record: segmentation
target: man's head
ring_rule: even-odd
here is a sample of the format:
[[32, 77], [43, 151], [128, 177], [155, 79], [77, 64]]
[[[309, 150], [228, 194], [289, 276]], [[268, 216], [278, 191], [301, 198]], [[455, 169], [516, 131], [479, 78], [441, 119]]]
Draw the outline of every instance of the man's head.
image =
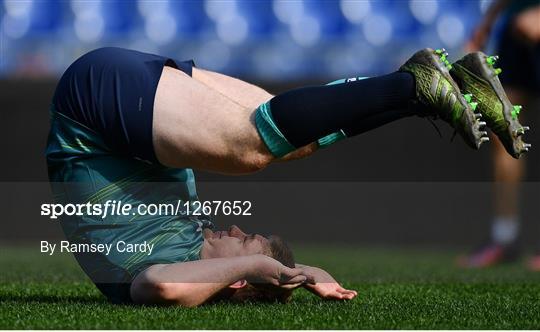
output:
[[[212, 231], [206, 228], [203, 233], [204, 241], [201, 251], [201, 259], [243, 256], [262, 254], [272, 257], [287, 267], [295, 268], [295, 263], [293, 253], [287, 245], [280, 237], [271, 235], [267, 237], [257, 234], [250, 234], [244, 233], [238, 226], [234, 225], [226, 231]], [[240, 281], [230, 286], [221, 296], [237, 301], [245, 301], [250, 300], [271, 302], [274, 301], [286, 302], [292, 294], [292, 290], [283, 289], [271, 285], [257, 284], [248, 284], [245, 282]]]
[[201, 257], [206, 258], [219, 258], [243, 256], [258, 254], [264, 254], [269, 255], [270, 245], [270, 240], [262, 235], [256, 234], [246, 234], [238, 227], [234, 225], [226, 231], [216, 231], [214, 232], [209, 229], [204, 229], [203, 233], [204, 241], [201, 251]]

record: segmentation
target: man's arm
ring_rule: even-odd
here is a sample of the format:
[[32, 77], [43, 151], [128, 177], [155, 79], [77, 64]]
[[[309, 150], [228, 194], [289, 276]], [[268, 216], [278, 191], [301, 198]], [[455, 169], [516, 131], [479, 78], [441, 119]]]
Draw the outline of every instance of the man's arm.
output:
[[465, 47], [467, 51], [472, 52], [480, 50], [484, 48], [487, 41], [491, 32], [492, 28], [500, 14], [507, 6], [512, 0], [496, 0], [491, 4], [483, 18], [480, 23], [475, 29], [471, 38], [467, 43]]
[[524, 41], [529, 43], [533, 45], [540, 42], [540, 5], [536, 5], [520, 13], [515, 19], [513, 24], [514, 32]]
[[134, 302], [140, 304], [174, 304], [189, 307], [197, 306], [206, 302], [223, 289], [239, 281], [266, 283], [285, 288], [295, 288], [307, 280], [302, 269], [293, 269], [286, 267], [274, 259], [264, 255], [252, 255], [227, 258], [208, 259], [189, 262], [168, 264], [157, 264], [150, 267], [138, 275], [133, 282], [131, 288], [131, 296]]
[[349, 290], [344, 288], [327, 272], [321, 268], [309, 266], [308, 265], [296, 264], [296, 268], [299, 268], [303, 270], [305, 274], [310, 275], [314, 279], [312, 283], [307, 283], [302, 286], [314, 294], [324, 299], [333, 300], [352, 300], [357, 296], [357, 292], [354, 290]]

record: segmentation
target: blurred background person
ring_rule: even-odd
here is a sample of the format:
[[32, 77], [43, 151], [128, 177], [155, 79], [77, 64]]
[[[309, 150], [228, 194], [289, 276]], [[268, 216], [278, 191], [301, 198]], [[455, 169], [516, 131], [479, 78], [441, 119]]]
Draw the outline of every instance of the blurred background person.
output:
[[[497, 0], [492, 2], [485, 15], [474, 31], [471, 38], [466, 45], [466, 52], [483, 50], [487, 44], [496, 22], [500, 17], [502, 29], [497, 41], [497, 50], [500, 57], [498, 65], [503, 70], [499, 77], [511, 102], [515, 105], [523, 105], [523, 109], [530, 109], [526, 112], [529, 119], [533, 116], [538, 116], [531, 109], [540, 89], [540, 0]], [[514, 159], [507, 154], [503, 146], [498, 140], [492, 139], [493, 145], [493, 156], [494, 184], [493, 189], [494, 207], [490, 238], [488, 242], [473, 251], [470, 255], [460, 258], [459, 263], [468, 267], [485, 267], [507, 262], [515, 261], [519, 255], [519, 247], [518, 242], [520, 227], [520, 182], [525, 178], [525, 159]], [[531, 269], [540, 271], [540, 254], [538, 253], [530, 259], [528, 264]]]

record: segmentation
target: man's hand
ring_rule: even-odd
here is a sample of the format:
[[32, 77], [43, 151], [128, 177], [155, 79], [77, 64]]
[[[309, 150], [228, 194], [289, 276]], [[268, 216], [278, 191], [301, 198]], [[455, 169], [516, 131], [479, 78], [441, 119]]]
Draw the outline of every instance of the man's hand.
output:
[[304, 274], [310, 276], [314, 279], [312, 283], [308, 282], [304, 284], [305, 288], [321, 298], [331, 300], [352, 300], [357, 296], [357, 292], [354, 290], [348, 290], [344, 288], [327, 272], [320, 268], [297, 264], [297, 268], [301, 268]]
[[306, 274], [304, 270], [300, 268], [291, 268], [287, 267], [271, 257], [260, 254], [253, 256], [254, 261], [253, 270], [250, 274], [247, 279], [248, 282], [257, 283], [266, 283], [281, 287], [281, 288], [292, 289], [300, 286], [307, 281], [313, 281], [312, 277]]
[[465, 50], [468, 52], [475, 52], [483, 49], [487, 42], [492, 29], [497, 19], [501, 13], [508, 5], [511, 0], [496, 0], [493, 1], [479, 25], [475, 28], [471, 37], [465, 44]]
[[513, 25], [514, 32], [516, 36], [529, 43], [534, 44], [538, 43], [540, 40], [540, 6], [536, 6], [519, 14], [515, 19]]
[[466, 42], [465, 47], [466, 52], [475, 52], [483, 49], [485, 46], [491, 32], [491, 27], [490, 23], [483, 22], [474, 30], [472, 35], [470, 39]]

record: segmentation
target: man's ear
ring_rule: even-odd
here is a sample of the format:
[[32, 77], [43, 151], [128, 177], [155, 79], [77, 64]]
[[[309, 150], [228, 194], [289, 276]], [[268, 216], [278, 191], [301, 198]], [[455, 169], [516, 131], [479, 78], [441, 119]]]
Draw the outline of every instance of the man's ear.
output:
[[228, 286], [230, 288], [235, 289], [239, 289], [244, 288], [248, 284], [246, 280], [244, 279], [245, 280], [240, 280]]

